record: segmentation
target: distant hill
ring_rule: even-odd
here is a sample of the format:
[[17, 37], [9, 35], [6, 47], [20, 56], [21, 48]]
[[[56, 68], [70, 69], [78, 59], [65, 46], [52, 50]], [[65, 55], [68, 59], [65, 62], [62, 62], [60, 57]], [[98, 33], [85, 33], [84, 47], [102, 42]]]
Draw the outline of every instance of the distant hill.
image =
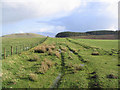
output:
[[1, 36], [4, 37], [15, 38], [22, 37], [26, 38], [29, 37], [27, 38], [36, 37], [45, 37], [45, 36], [33, 33], [15, 33], [17, 34], [12, 34]]
[[118, 37], [118, 32], [116, 31], [100, 30], [99, 31], [95, 31], [81, 32], [61, 32], [56, 35], [56, 37], [66, 37], [79, 38], [92, 39], [117, 39], [118, 38], [117, 35]]

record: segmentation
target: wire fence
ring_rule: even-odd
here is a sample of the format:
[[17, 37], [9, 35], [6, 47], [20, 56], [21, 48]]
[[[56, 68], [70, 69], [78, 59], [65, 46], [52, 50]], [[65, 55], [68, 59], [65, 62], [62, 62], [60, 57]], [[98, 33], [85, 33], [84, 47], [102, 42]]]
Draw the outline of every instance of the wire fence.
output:
[[23, 51], [26, 51], [40, 44], [41, 44], [46, 41], [48, 37], [46, 37], [46, 38], [42, 40], [39, 42], [31, 44], [25, 45], [21, 45], [13, 46], [15, 45], [8, 47], [11, 49], [6, 48], [2, 49], [4, 50], [2, 54], [2, 58], [6, 59], [6, 57], [11, 56], [15, 54], [19, 54]]

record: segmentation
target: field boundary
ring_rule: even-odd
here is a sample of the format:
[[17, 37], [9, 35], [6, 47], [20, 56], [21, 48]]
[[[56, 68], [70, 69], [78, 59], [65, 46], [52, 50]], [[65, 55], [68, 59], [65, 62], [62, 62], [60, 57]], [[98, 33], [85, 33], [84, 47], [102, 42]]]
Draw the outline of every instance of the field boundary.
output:
[[[20, 45], [19, 47], [17, 46], [16, 45], [14, 49], [13, 46], [10, 46], [10, 51], [6, 51], [8, 50], [5, 48], [4, 49], [4, 53], [2, 53], [2, 58], [5, 59], [7, 58], [5, 57], [11, 56], [15, 54], [19, 54], [24, 51], [26, 51], [38, 45], [43, 43], [44, 42], [49, 38], [47, 37], [43, 39], [40, 41], [40, 42], [32, 44], [27, 45], [23, 46], [25, 45]], [[9, 52], [9, 54], [7, 56], [6, 53]], [[14, 50], [15, 53], [13, 53]], [[18, 49], [19, 49], [19, 50], [18, 51]]]

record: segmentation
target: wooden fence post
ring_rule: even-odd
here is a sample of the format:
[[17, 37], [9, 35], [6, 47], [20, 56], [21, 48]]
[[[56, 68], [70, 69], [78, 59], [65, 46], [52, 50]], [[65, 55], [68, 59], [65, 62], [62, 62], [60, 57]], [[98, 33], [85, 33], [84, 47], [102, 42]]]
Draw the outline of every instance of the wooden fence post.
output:
[[21, 52], [21, 44], [20, 46], [20, 54]]
[[5, 49], [4, 47], [4, 60], [6, 58], [6, 54]]
[[16, 55], [17, 53], [17, 45], [16, 47]]
[[23, 46], [23, 52], [24, 50], [24, 44]]
[[11, 45], [11, 55], [13, 55], [13, 47]]

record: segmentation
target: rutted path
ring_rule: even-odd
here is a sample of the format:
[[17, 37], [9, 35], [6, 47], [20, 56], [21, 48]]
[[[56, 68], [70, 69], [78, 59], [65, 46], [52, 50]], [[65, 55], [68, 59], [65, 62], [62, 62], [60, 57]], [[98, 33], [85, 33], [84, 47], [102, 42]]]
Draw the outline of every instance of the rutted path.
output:
[[[61, 49], [59, 49], [59, 53], [61, 54], [61, 64], [62, 68], [61, 66], [61, 71], [54, 81], [52, 86], [49, 88], [58, 88], [60, 84], [61, 79], [62, 79], [65, 74], [64, 66], [65, 68], [65, 66], [63, 52], [62, 54]], [[60, 48], [60, 47], [59, 46], [59, 48]]]
[[[88, 88], [100, 88], [99, 83], [98, 76], [96, 72], [97, 71], [94, 71], [90, 73], [89, 72], [88, 74], [89, 70], [87, 66], [85, 68], [87, 69], [85, 70], [88, 76], [88, 78], [90, 81], [88, 84]], [[82, 58], [82, 56], [77, 53], [67, 45], [68, 49], [74, 53], [76, 55], [77, 55], [80, 60], [84, 63], [88, 62], [86, 61]], [[74, 43], [68, 40], [70, 43], [76, 44], [76, 43]], [[77, 42], [77, 46], [78, 45], [81, 45], [79, 44]], [[85, 48], [84, 46], [83, 48]], [[91, 48], [91, 47], [90, 46], [90, 48]], [[88, 48], [87, 47], [87, 49], [88, 49]], [[83, 65], [84, 65], [84, 64], [83, 63]], [[92, 76], [91, 77], [91, 75], [92, 75]]]
[[83, 56], [81, 56], [72, 49], [67, 45], [67, 48], [71, 51], [76, 55], [77, 55], [77, 56], [79, 59], [80, 60], [84, 63], [88, 61], [86, 61], [81, 57]]
[[60, 72], [59, 75], [58, 75], [53, 83], [53, 85], [49, 88], [57, 88], [58, 86], [58, 81], [59, 83], [62, 77], [62, 74]]
[[[69, 50], [71, 52], [79, 58], [79, 59], [82, 63], [83, 64], [79, 64], [84, 67], [85, 67], [85, 71], [87, 75], [88, 78], [85, 78], [89, 80], [88, 87], [89, 88], [100, 88], [99, 83], [98, 76], [96, 72], [97, 71], [94, 71], [90, 73], [89, 69], [88, 68], [86, 61], [87, 63], [87, 61], [83, 59], [83, 57], [79, 54], [77, 53], [79, 52], [76, 52], [69, 46], [65, 44], [60, 44], [66, 46]], [[60, 51], [59, 51], [61, 55], [61, 64], [62, 68], [61, 69], [61, 73], [59, 73], [59, 74], [54, 81], [52, 86], [50, 87], [53, 88], [59, 88], [60, 83], [61, 84], [60, 80], [61, 81], [65, 74], [65, 67], [64, 56], [62, 52], [61, 53], [61, 48], [59, 46], [60, 50]], [[68, 41], [71, 43], [75, 44], [75, 45], [79, 45], [80, 44], [76, 44], [72, 42]], [[86, 49], [90, 49], [92, 48], [88, 48]], [[81, 46], [84, 48], [86, 47]]]

